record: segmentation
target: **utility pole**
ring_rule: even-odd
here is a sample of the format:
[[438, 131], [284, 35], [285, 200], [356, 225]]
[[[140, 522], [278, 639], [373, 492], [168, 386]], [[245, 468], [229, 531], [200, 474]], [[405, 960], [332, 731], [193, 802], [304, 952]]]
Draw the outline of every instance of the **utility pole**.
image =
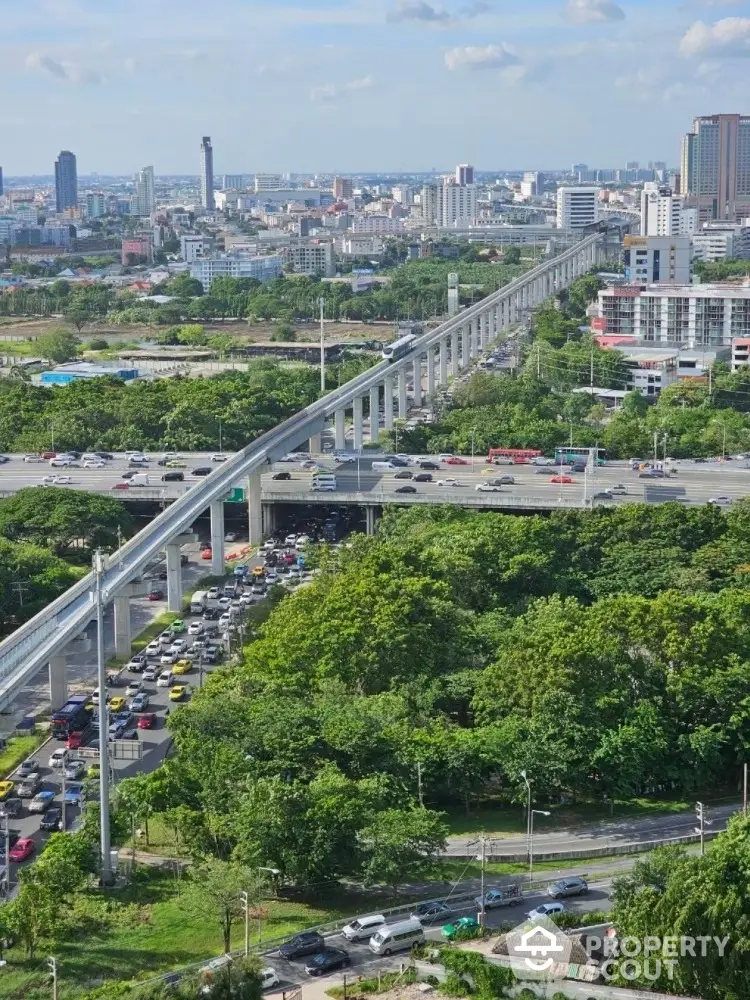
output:
[[530, 860], [531, 856], [531, 845], [530, 841], [531, 833], [531, 786], [525, 770], [522, 770], [520, 775], [525, 783], [527, 791], [527, 853]]
[[324, 312], [325, 298], [319, 297], [320, 319], [320, 386], [321, 394], [325, 393], [325, 347], [324, 340], [325, 336], [324, 325]]
[[551, 812], [546, 810], [532, 810], [530, 812], [529, 844], [529, 875], [531, 875], [533, 871], [533, 819], [534, 815], [540, 815], [548, 817], [551, 815]]
[[712, 826], [712, 821], [706, 818], [706, 809], [704, 803], [697, 801], [695, 810], [699, 825], [695, 828], [695, 832], [700, 835], [700, 854], [702, 858], [705, 853], [705, 826]]
[[57, 1000], [57, 966], [55, 957], [49, 957], [47, 963], [51, 973], [52, 983], [52, 996], [53, 1000]]
[[97, 674], [100, 697], [98, 711], [99, 718], [100, 782], [100, 831], [101, 881], [102, 885], [109, 885], [112, 881], [110, 846], [109, 783], [108, 707], [106, 697], [106, 672], [104, 630], [104, 606], [102, 590], [102, 576], [104, 569], [104, 559], [102, 551], [98, 549], [94, 555], [95, 593], [97, 629]]
[[244, 914], [245, 920], [244, 953], [246, 958], [249, 953], [249, 899], [248, 894], [245, 890], [240, 893], [240, 898]]
[[479, 916], [479, 923], [483, 928], [485, 921], [485, 871], [486, 849], [486, 840], [484, 836], [480, 837], [481, 852], [480, 856], [481, 864], [481, 906]]
[[22, 581], [15, 581], [10, 585], [12, 590], [16, 592], [18, 596], [20, 609], [24, 608], [23, 598], [24, 592], [29, 592], [29, 586]]
[[594, 383], [594, 343], [592, 338], [590, 356], [590, 388], [593, 389]]
[[417, 772], [418, 795], [418, 799], [420, 807], [424, 808], [423, 794], [422, 771], [422, 767], [421, 762], [417, 762], [416, 766]]
[[6, 861], [5, 868], [5, 889], [6, 901], [9, 900], [10, 894], [10, 861], [9, 857], [10, 853], [10, 836], [9, 817], [6, 812], [4, 819], [5, 819], [4, 828], [5, 856]]
[[66, 780], [65, 771], [68, 760], [68, 754], [66, 750], [62, 761], [61, 774], [61, 791], [62, 795], [61, 812], [61, 831], [65, 833], [66, 827]]
[[656, 466], [658, 459], [658, 432], [654, 431], [653, 439], [654, 445], [654, 465]]

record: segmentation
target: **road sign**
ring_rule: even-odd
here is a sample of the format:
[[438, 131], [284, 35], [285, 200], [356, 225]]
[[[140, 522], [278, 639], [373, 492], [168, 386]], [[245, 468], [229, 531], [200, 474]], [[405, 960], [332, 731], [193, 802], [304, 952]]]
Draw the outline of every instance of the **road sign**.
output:
[[243, 488], [235, 487], [230, 492], [225, 498], [225, 502], [234, 503], [241, 503], [245, 501], [245, 492]]

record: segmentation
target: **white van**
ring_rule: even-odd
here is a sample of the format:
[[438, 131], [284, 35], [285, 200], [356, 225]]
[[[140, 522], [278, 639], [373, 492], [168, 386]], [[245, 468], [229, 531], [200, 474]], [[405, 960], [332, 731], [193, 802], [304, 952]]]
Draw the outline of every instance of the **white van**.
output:
[[369, 939], [373, 935], [375, 931], [384, 926], [386, 922], [385, 917], [381, 914], [376, 914], [357, 918], [342, 928], [342, 933], [348, 941], [356, 941]]
[[424, 929], [420, 921], [415, 918], [411, 918], [391, 925], [385, 925], [370, 938], [369, 947], [377, 955], [388, 956], [397, 951], [409, 950], [414, 944], [423, 943], [425, 939]]
[[129, 485], [132, 486], [145, 487], [149, 486], [149, 475], [145, 473], [135, 473], [129, 480]]
[[337, 488], [337, 481], [335, 476], [331, 474], [321, 474], [313, 477], [311, 485], [311, 490], [316, 491], [335, 491]]
[[373, 461], [371, 467], [373, 471], [385, 471], [394, 469], [397, 467], [390, 461]]

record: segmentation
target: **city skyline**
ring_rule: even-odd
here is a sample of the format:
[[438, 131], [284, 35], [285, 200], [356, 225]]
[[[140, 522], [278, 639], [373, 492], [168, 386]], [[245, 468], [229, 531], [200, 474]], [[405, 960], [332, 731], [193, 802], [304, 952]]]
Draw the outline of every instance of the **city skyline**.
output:
[[[750, 1], [693, 0], [679, 7], [663, 0], [551, 0], [530, 6], [517, 0], [484, 0], [475, 4], [449, 0], [316, 0], [288, 2], [217, 0], [209, 22], [195, 0], [148, 5], [142, 0], [94, 3], [90, 0], [6, 0], [0, 79], [15, 94], [12, 106], [0, 110], [6, 175], [44, 174], [53, 148], [73, 148], [86, 173], [134, 173], [143, 162], [156, 163], [160, 174], [195, 173], [195, 136], [212, 135], [216, 174], [241, 171], [248, 163], [266, 170], [293, 169], [306, 172], [426, 171], [438, 164], [468, 161], [500, 170], [586, 161], [613, 164], [656, 158], [678, 163], [680, 139], [696, 116], [750, 108], [750, 85], [743, 70], [750, 45]], [[153, 93], [176, 98], [168, 114], [153, 114]], [[630, 128], [602, 128], [626, 117]], [[251, 106], [254, 129], [244, 127]], [[30, 118], [41, 126], [29, 132]]]

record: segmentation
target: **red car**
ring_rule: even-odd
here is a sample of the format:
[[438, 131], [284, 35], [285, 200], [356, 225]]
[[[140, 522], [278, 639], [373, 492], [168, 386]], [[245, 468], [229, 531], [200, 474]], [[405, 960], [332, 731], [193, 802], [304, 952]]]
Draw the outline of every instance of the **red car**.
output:
[[114, 484], [111, 488], [113, 490], [129, 490], [129, 484], [126, 480], [125, 482], [118, 482]]
[[71, 733], [66, 741], [66, 749], [79, 749], [84, 743], [87, 737], [87, 733], [83, 731], [76, 731]]
[[558, 475], [550, 477], [549, 482], [556, 484], [573, 484], [574, 480], [571, 476], [565, 475]]
[[153, 729], [156, 723], [156, 715], [153, 713], [144, 713], [138, 717], [137, 724], [137, 728], [142, 729]]
[[159, 601], [164, 599], [164, 594], [162, 590], [152, 590], [148, 595], [148, 601]]
[[456, 456], [445, 459], [445, 464], [450, 465], [467, 465], [469, 464], [466, 460]]
[[9, 855], [10, 860], [16, 862], [21, 862], [27, 859], [34, 853], [35, 847], [34, 841], [29, 838], [20, 838], [10, 850]]
[[212, 548], [208, 548], [202, 550], [200, 554], [200, 558], [207, 561], [212, 559]]
[[281, 555], [281, 562], [288, 566], [294, 565], [297, 561], [297, 557], [294, 553], [286, 552]]

